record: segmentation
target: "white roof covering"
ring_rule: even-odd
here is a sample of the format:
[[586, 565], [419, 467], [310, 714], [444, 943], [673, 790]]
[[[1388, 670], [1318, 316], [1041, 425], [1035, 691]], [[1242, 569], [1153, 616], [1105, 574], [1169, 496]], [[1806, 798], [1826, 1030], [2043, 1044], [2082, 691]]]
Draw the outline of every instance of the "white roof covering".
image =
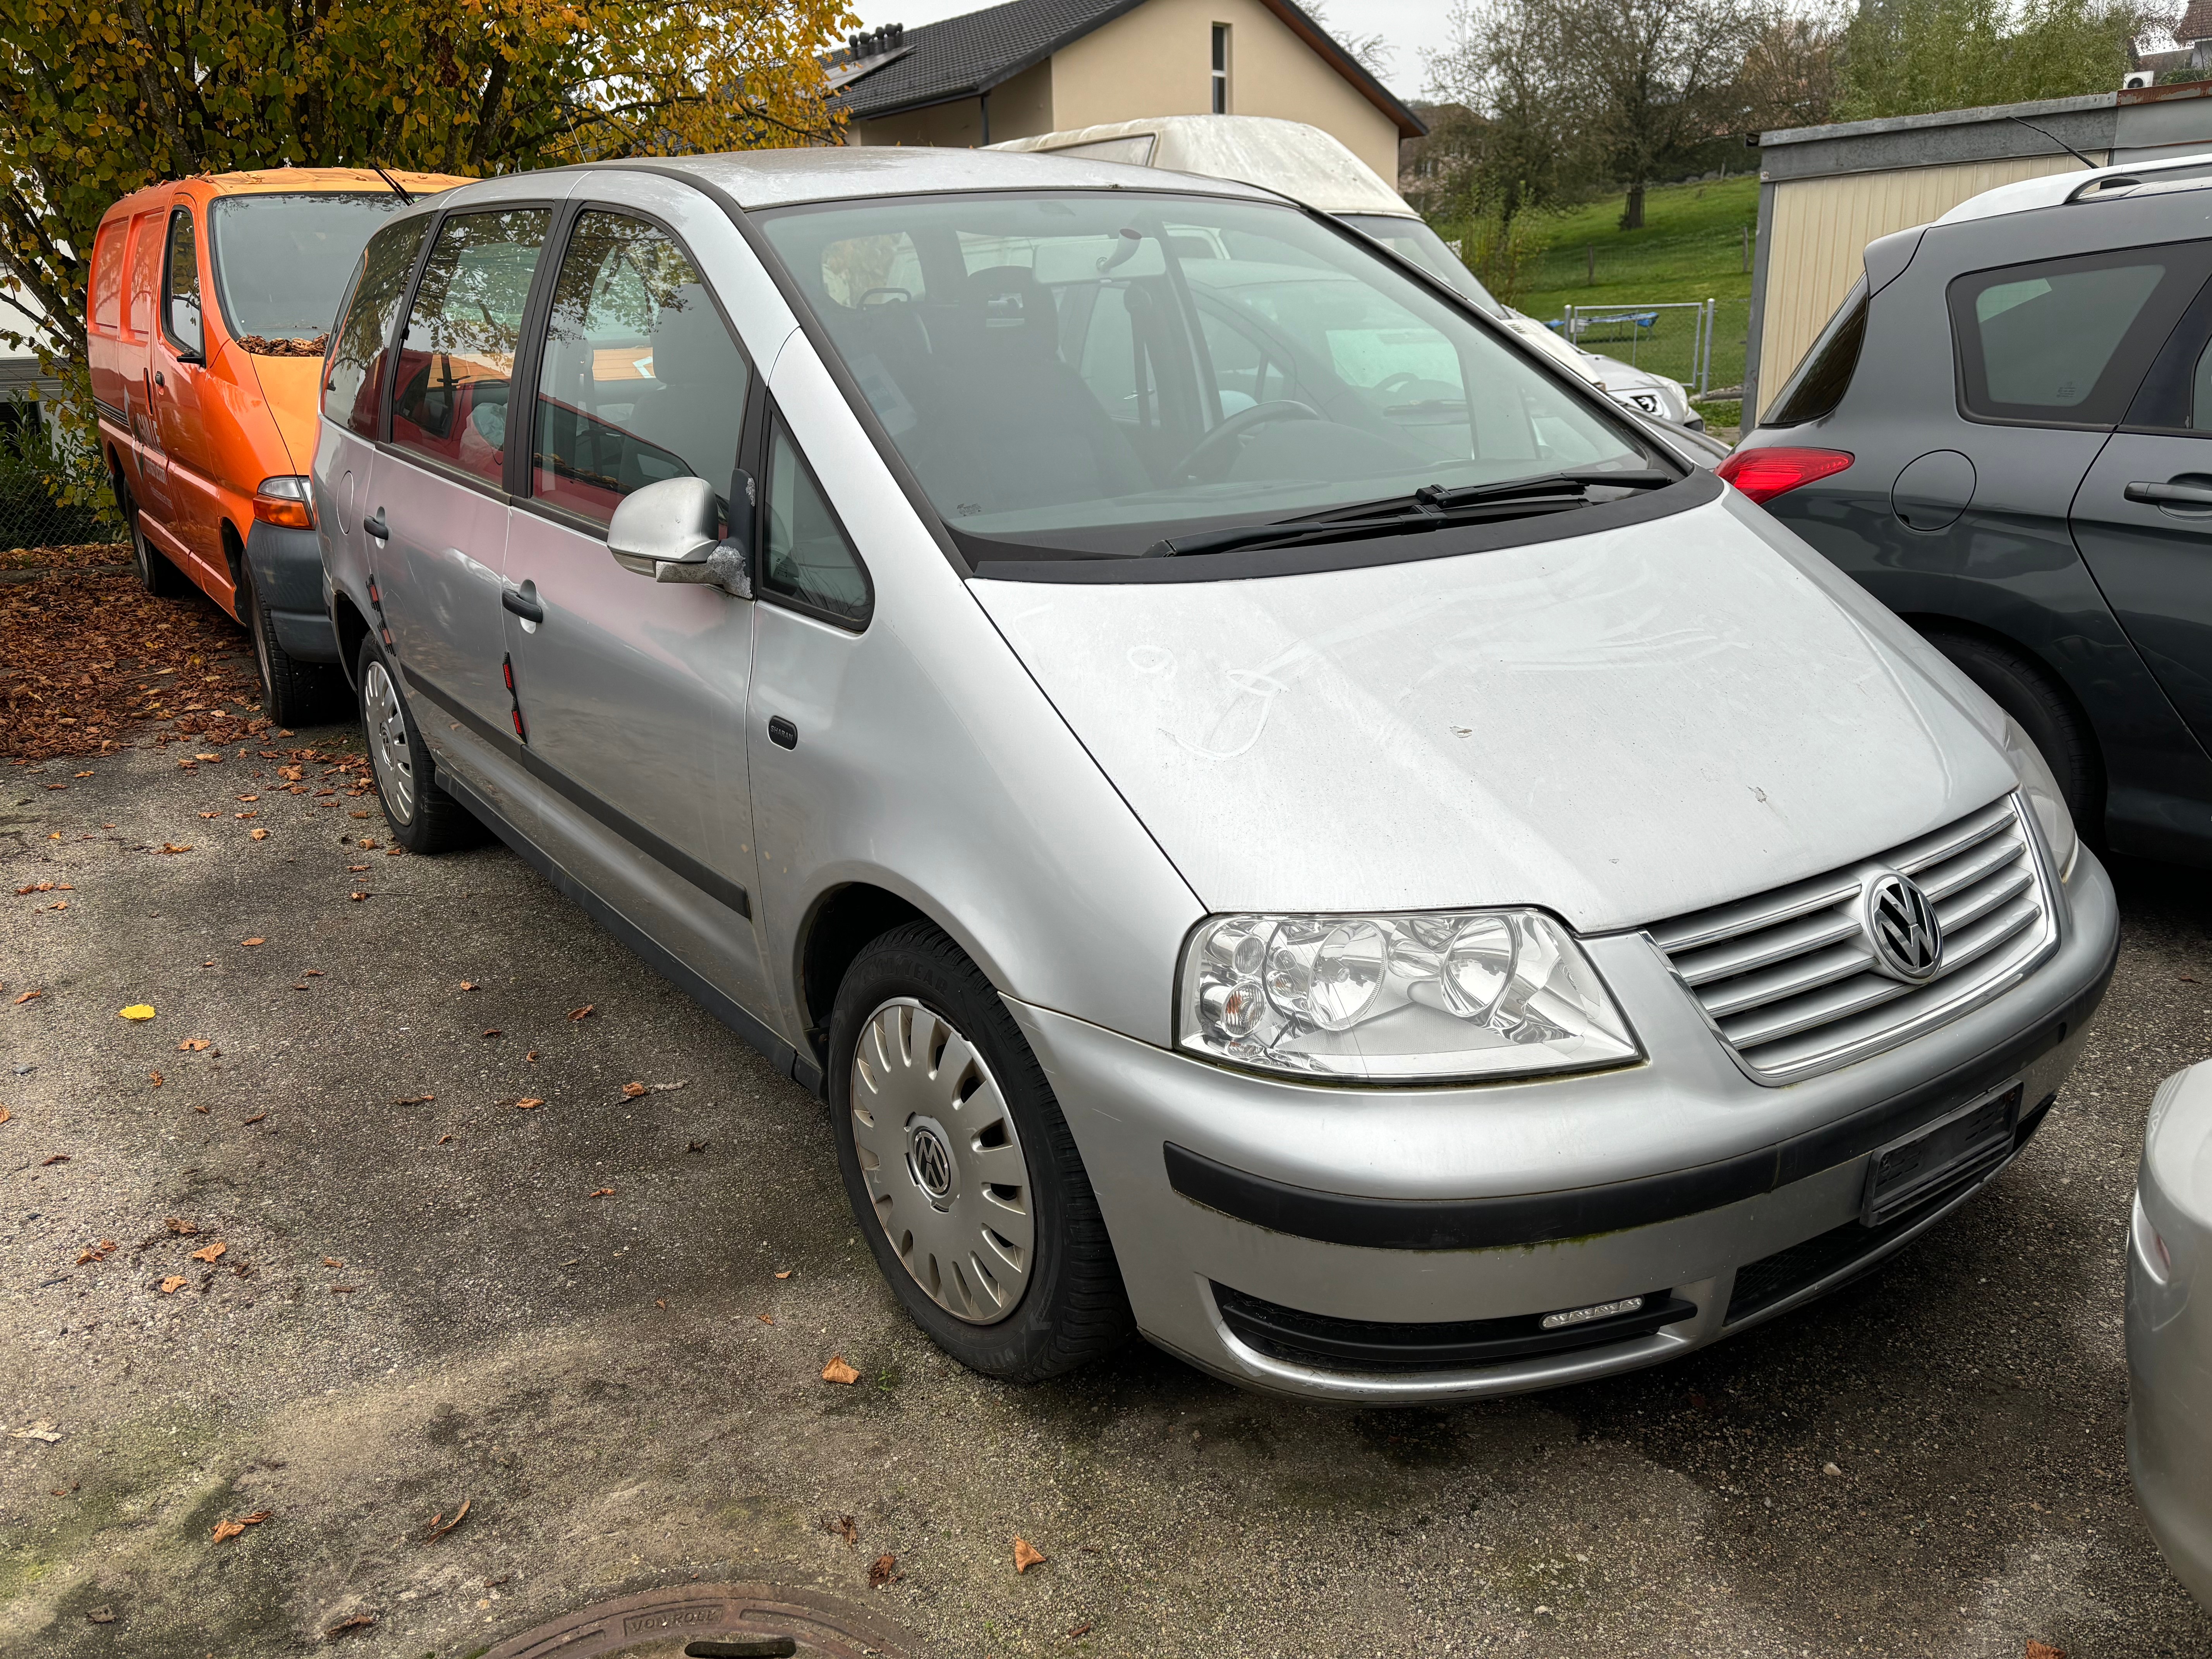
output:
[[[1284, 194], [1320, 211], [1418, 216], [1392, 187], [1340, 141], [1317, 127], [1285, 119], [1236, 115], [1192, 115], [1152, 118], [1102, 125], [1013, 140], [990, 147], [998, 150], [1060, 153], [1097, 146], [1097, 159], [1124, 161], [1213, 179], [1239, 180]], [[1141, 140], [1152, 138], [1148, 156]]]

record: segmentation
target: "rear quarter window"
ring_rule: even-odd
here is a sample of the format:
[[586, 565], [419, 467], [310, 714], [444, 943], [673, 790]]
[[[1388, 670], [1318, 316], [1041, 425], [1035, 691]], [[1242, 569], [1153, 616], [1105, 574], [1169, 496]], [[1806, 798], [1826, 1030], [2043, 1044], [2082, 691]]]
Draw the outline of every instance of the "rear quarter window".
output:
[[1834, 411], [1850, 386], [1861, 354], [1867, 328], [1869, 298], [1864, 277], [1856, 283], [1777, 398], [1774, 406], [1759, 424], [1768, 426], [1792, 426], [1825, 418]]
[[2109, 427], [2118, 423], [2156, 352], [2212, 267], [2212, 244], [2185, 243], [2037, 262], [1969, 273], [1951, 282], [1948, 293], [1961, 410], [1972, 419], [2008, 423]]
[[97, 334], [113, 335], [118, 331], [121, 321], [124, 244], [127, 219], [117, 217], [102, 225], [96, 234], [91, 289], [90, 330]]
[[326, 417], [368, 438], [377, 438], [385, 364], [398, 312], [417, 258], [428, 221], [418, 218], [386, 226], [370, 240], [343, 312], [343, 320], [332, 335], [324, 371], [323, 411]]

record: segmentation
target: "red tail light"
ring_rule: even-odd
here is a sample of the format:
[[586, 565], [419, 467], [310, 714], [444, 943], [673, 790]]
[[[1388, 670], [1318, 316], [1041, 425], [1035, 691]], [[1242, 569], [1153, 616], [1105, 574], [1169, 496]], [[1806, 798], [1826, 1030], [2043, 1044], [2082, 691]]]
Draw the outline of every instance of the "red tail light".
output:
[[1755, 502], [1764, 502], [1804, 484], [1849, 468], [1855, 459], [1850, 453], [1809, 447], [1776, 447], [1739, 450], [1729, 456], [1716, 468], [1717, 473]]

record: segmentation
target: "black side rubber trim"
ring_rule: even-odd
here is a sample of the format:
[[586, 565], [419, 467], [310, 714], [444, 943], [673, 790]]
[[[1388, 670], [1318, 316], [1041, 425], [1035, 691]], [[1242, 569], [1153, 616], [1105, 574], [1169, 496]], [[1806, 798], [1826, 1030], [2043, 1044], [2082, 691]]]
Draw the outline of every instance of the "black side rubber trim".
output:
[[777, 1071], [821, 1098], [824, 1093], [822, 1070], [760, 1019], [665, 948], [583, 884], [504, 818], [480, 793], [450, 772], [444, 772], [439, 782], [508, 847], [575, 903], [599, 926], [660, 975], [672, 982], [766, 1058]]
[[417, 673], [409, 673], [406, 684], [501, 753], [518, 762], [527, 772], [642, 852], [742, 917], [750, 918], [748, 890], [665, 840], [550, 764], [512, 732], [503, 732], [463, 706], [459, 700]]
[[[1182, 1196], [1239, 1220], [1298, 1237], [1358, 1247], [1418, 1250], [1474, 1249], [1535, 1244], [1616, 1231], [1687, 1216], [1761, 1194], [1861, 1155], [1997, 1087], [2060, 1042], [2094, 1012], [2112, 973], [2117, 951], [2092, 984], [2060, 1016], [1888, 1101], [1790, 1140], [1712, 1164], [1613, 1183], [1546, 1193], [1459, 1200], [1402, 1200], [1324, 1192], [1242, 1171], [1170, 1142], [1163, 1146], [1170, 1185]], [[2028, 1133], [2039, 1122], [2047, 1101], [2029, 1115]]]

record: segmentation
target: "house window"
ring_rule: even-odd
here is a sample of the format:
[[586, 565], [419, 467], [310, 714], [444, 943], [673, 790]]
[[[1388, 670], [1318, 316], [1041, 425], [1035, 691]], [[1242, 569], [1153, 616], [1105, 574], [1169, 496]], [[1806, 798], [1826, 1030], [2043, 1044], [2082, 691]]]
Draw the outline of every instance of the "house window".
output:
[[1211, 68], [1212, 112], [1220, 114], [1229, 113], [1229, 82], [1230, 25], [1217, 23], [1212, 26], [1212, 52]]

